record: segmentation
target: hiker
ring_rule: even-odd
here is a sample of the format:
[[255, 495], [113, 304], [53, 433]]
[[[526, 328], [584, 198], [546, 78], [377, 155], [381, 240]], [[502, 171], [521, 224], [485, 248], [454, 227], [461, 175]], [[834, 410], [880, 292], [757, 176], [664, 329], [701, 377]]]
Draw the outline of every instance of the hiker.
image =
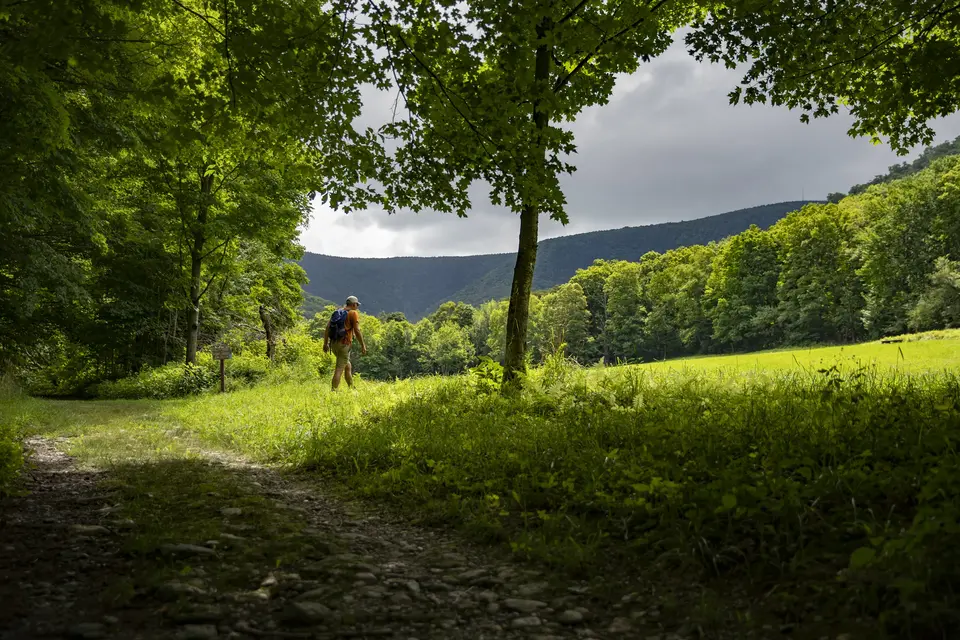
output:
[[367, 351], [363, 337], [359, 327], [359, 314], [358, 309], [360, 304], [356, 296], [347, 296], [345, 306], [333, 312], [324, 333], [323, 350], [326, 354], [331, 347], [336, 358], [335, 369], [332, 381], [332, 389], [337, 391], [341, 378], [344, 374], [348, 387], [352, 387], [352, 368], [350, 360], [350, 353], [354, 335], [360, 343], [362, 354], [366, 355]]

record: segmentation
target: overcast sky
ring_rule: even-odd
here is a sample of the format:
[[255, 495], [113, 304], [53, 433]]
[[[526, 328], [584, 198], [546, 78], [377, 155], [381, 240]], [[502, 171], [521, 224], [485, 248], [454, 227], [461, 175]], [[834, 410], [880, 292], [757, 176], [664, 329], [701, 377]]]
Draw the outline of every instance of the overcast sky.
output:
[[[566, 226], [542, 219], [540, 239], [590, 231], [698, 218], [756, 205], [800, 199], [824, 199], [829, 192], [844, 191], [885, 171], [889, 165], [916, 157], [922, 149], [900, 158], [885, 145], [875, 146], [866, 138], [853, 139], [845, 134], [852, 121], [845, 113], [805, 125], [799, 121], [800, 113], [766, 106], [730, 106], [727, 95], [743, 74], [717, 66], [698, 63], [686, 53], [682, 42], [676, 42], [664, 55], [618, 82], [609, 104], [584, 111], [573, 126], [579, 151], [572, 159], [578, 170], [563, 180], [570, 223]], [[344, 215], [317, 204], [310, 226], [302, 232], [301, 240], [308, 251], [339, 256], [370, 257], [461, 255], [516, 251], [519, 216], [490, 204], [481, 186], [472, 190], [473, 209], [466, 220], [448, 214], [403, 212], [389, 216], [378, 209]], [[936, 123], [937, 143], [960, 136], [960, 113]], [[385, 116], [393, 100], [390, 96], [377, 96], [370, 113]]]

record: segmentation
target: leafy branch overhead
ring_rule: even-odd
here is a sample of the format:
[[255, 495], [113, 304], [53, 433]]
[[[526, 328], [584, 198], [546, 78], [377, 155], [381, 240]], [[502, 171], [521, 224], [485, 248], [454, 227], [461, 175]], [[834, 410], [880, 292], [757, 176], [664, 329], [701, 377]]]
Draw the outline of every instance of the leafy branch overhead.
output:
[[730, 68], [748, 64], [741, 86], [730, 92], [731, 103], [768, 103], [803, 110], [801, 118], [826, 117], [846, 107], [856, 120], [848, 133], [854, 136], [888, 137], [891, 145], [902, 154], [917, 144], [930, 144], [935, 134], [929, 122], [960, 110], [960, 92], [955, 81], [960, 73], [960, 4], [946, 0], [886, 0], [882, 1], [844, 0], [735, 0], [714, 8], [706, 18], [697, 21], [685, 39], [697, 59], [723, 63]]
[[[525, 3], [507, 8], [496, 2], [475, 2], [466, 6], [447, 3], [369, 3], [380, 45], [386, 49], [404, 112], [383, 131], [397, 141], [395, 174], [389, 177], [391, 199], [399, 205], [418, 209], [426, 207], [465, 215], [471, 205], [464, 188], [477, 179], [492, 185], [491, 201], [519, 212], [526, 202], [537, 202], [542, 212], [560, 221], [568, 221], [557, 175], [575, 170], [563, 157], [576, 151], [572, 132], [560, 125], [572, 121], [587, 107], [603, 104], [609, 99], [617, 74], [635, 72], [640, 62], [661, 54], [671, 42], [671, 31], [694, 17], [696, 2], [613, 3], [581, 1], [564, 3]], [[547, 51], [547, 72], [543, 78], [536, 75], [537, 51]], [[535, 111], [545, 116], [547, 125], [539, 128], [533, 116]]]

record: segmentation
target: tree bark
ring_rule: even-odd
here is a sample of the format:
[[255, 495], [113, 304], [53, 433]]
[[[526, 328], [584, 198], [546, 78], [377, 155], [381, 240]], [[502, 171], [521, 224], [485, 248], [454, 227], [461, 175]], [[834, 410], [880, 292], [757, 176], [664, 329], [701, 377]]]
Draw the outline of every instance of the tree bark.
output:
[[[514, 272], [507, 318], [505, 356], [502, 392], [509, 393], [519, 388], [526, 366], [525, 360], [530, 298], [535, 267], [538, 244], [539, 204], [528, 197], [522, 207], [518, 251]], [[541, 175], [546, 166], [545, 146], [542, 134], [549, 124], [549, 115], [538, 100], [533, 105], [532, 118], [535, 126], [536, 136], [530, 162], [539, 164], [533, 175]], [[542, 43], [537, 47], [535, 59], [535, 81], [542, 85], [548, 85], [550, 74], [550, 46]], [[552, 25], [550, 18], [546, 17], [536, 26], [538, 39], [542, 40]]]
[[259, 305], [259, 314], [266, 336], [266, 355], [270, 361], [274, 361], [275, 349], [275, 338], [272, 327], [270, 316], [268, 312], [263, 305]]
[[202, 272], [203, 252], [206, 239], [205, 235], [210, 195], [213, 183], [213, 175], [204, 176], [201, 172], [200, 183], [200, 197], [197, 209], [197, 218], [192, 234], [190, 249], [190, 305], [188, 311], [187, 346], [185, 360], [187, 364], [195, 364], [198, 346], [200, 303], [203, 293], [201, 276]]

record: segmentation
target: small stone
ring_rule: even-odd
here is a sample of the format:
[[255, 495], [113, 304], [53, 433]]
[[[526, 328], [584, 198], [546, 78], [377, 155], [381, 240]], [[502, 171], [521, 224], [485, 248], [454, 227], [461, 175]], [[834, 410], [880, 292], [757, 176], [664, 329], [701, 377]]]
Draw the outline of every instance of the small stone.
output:
[[224, 540], [235, 542], [246, 540], [246, 538], [232, 534], [228, 533], [221, 533], [219, 537]]
[[161, 550], [168, 553], [171, 553], [187, 555], [204, 555], [211, 556], [216, 554], [215, 550], [208, 547], [190, 544], [165, 544], [161, 546]]
[[405, 583], [405, 585], [410, 592], [414, 594], [420, 594], [421, 590], [420, 584], [415, 580], [410, 580]]
[[529, 628], [541, 626], [541, 621], [539, 617], [535, 616], [527, 616], [525, 617], [519, 617], [512, 620], [510, 624], [512, 628]]
[[469, 570], [463, 573], [458, 576], [460, 580], [467, 581], [483, 576], [487, 573], [487, 569], [475, 569], [473, 570]]
[[278, 582], [277, 578], [272, 574], [271, 574], [264, 578], [260, 584], [260, 588], [275, 586]]
[[381, 573], [380, 568], [372, 564], [366, 563], [355, 563], [352, 568], [360, 572], [366, 572], [374, 574]]
[[300, 601], [315, 601], [326, 600], [330, 595], [330, 590], [327, 588], [316, 588], [302, 593], [295, 597], [295, 600]]
[[496, 593], [492, 591], [486, 590], [477, 594], [477, 599], [482, 602], [488, 603], [495, 602], [498, 597]]
[[355, 574], [356, 579], [364, 582], [373, 583], [377, 581], [376, 577], [373, 573], [367, 572], [360, 572]]
[[116, 625], [120, 623], [120, 619], [114, 616], [107, 615], [103, 617], [103, 623], [110, 625]]
[[539, 594], [546, 590], [549, 586], [545, 581], [523, 585], [517, 589], [517, 594], [522, 597], [527, 597]]
[[523, 613], [531, 613], [539, 609], [548, 606], [543, 602], [534, 600], [511, 598], [503, 600], [503, 604], [506, 608]]
[[176, 600], [182, 596], [194, 596], [203, 595], [207, 594], [204, 590], [196, 586], [175, 581], [173, 581], [161, 585], [156, 588], [157, 595], [162, 599], [169, 601]]
[[469, 581], [469, 585], [484, 588], [488, 588], [501, 585], [505, 583], [505, 579], [488, 575], [483, 575]]
[[583, 621], [584, 617], [581, 612], [574, 610], [565, 610], [557, 618], [560, 623], [572, 625], [580, 623]]
[[178, 613], [173, 616], [173, 620], [179, 624], [184, 625], [207, 625], [219, 622], [224, 618], [224, 612], [217, 606], [198, 606], [198, 607]]
[[466, 564], [466, 560], [462, 555], [454, 553], [443, 553], [435, 558], [429, 563], [431, 567], [440, 568], [451, 568], [460, 567]]
[[242, 514], [242, 510], [240, 508], [232, 507], [221, 508], [220, 513], [224, 516], [238, 516]]
[[181, 630], [180, 638], [183, 640], [207, 640], [218, 637], [218, 632], [216, 627], [211, 624], [195, 625], [197, 624], [190, 624], [184, 626]]
[[404, 605], [412, 603], [412, 598], [408, 595], [404, 593], [396, 593], [390, 596], [390, 603], [398, 605]]
[[75, 533], [83, 535], [97, 535], [108, 534], [109, 530], [105, 527], [98, 525], [93, 525], [75, 524], [71, 526], [71, 530]]
[[567, 608], [577, 600], [575, 596], [567, 595], [555, 598], [550, 602], [550, 606], [555, 609], [562, 609]]
[[487, 604], [486, 610], [488, 614], [497, 614], [500, 610], [500, 605], [494, 602]]
[[619, 617], [614, 619], [610, 626], [608, 628], [608, 632], [613, 633], [627, 633], [632, 631], [632, 625], [630, 619]]
[[70, 637], [85, 640], [95, 640], [102, 638], [106, 635], [106, 628], [104, 624], [100, 623], [80, 623], [70, 628], [69, 633]]
[[288, 604], [285, 612], [288, 619], [293, 622], [302, 624], [311, 625], [327, 621], [331, 615], [331, 610], [324, 605], [316, 602], [301, 601]]
[[128, 519], [116, 519], [109, 521], [109, 524], [115, 528], [119, 528], [128, 529], [133, 528], [137, 525], [132, 519], [126, 518]]

